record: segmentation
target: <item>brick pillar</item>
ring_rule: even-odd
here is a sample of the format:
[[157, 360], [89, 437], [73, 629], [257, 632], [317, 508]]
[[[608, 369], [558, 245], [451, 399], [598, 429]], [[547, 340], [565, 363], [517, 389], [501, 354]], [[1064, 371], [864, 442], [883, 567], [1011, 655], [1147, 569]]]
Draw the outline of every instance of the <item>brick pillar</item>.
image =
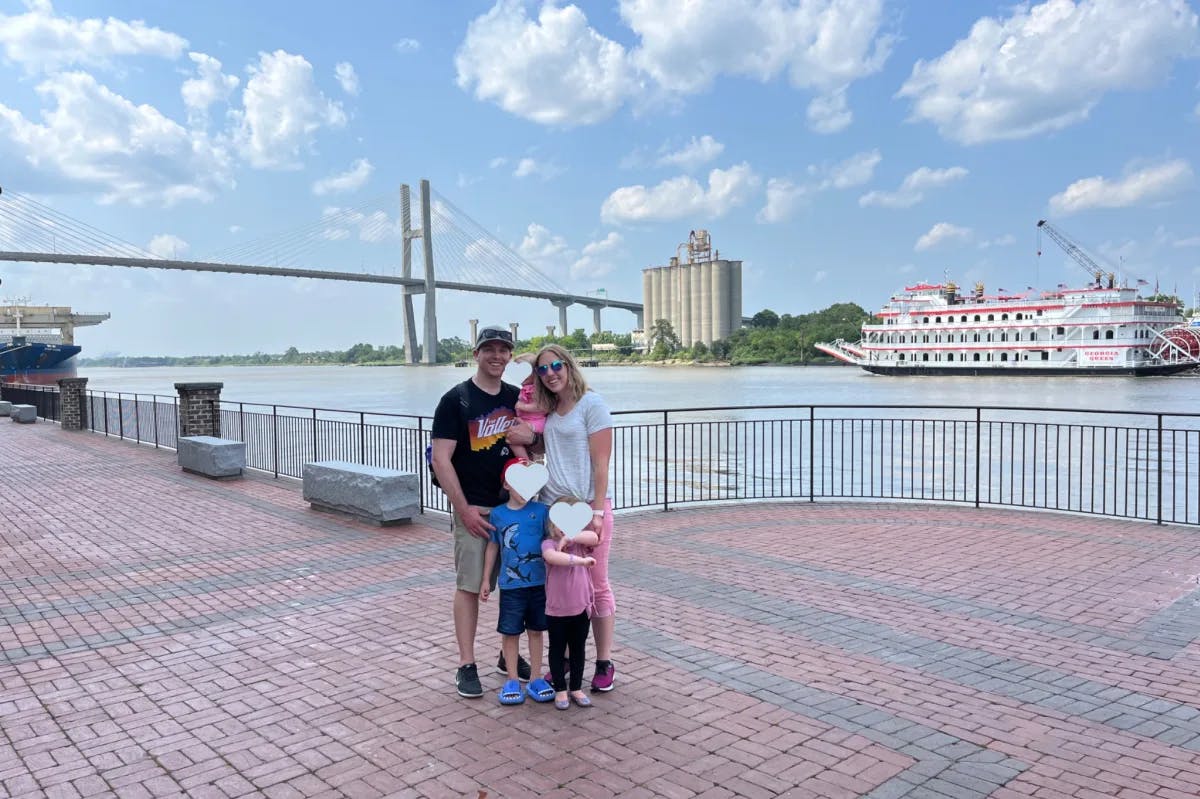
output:
[[221, 437], [220, 402], [220, 393], [224, 383], [174, 383], [179, 396], [178, 410], [179, 432], [180, 437], [203, 436]]
[[88, 429], [88, 407], [86, 393], [87, 378], [74, 377], [76, 378], [62, 378], [57, 381], [60, 388], [60, 421], [62, 430], [70, 430], [79, 431]]

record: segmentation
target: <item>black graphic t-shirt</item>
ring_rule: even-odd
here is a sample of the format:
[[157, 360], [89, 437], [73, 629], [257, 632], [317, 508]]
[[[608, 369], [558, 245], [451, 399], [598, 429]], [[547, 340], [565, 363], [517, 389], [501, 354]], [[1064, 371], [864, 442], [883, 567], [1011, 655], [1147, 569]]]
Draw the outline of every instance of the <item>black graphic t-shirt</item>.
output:
[[465, 381], [467, 406], [462, 405], [458, 388], [454, 387], [441, 398], [434, 415], [432, 438], [455, 440], [456, 446], [451, 461], [468, 502], [474, 506], [492, 507], [506, 500], [501, 473], [503, 464], [513, 456], [506, 440], [506, 432], [516, 422], [515, 407], [519, 392], [518, 387], [502, 382], [500, 392], [494, 397], [479, 388], [470, 380]]

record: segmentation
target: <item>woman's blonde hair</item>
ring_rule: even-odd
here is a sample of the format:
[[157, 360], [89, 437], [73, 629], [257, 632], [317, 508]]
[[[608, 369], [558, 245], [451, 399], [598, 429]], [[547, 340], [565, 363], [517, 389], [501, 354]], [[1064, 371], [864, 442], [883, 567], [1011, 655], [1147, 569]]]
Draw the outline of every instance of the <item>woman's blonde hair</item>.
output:
[[[574, 401], [578, 401], [586, 392], [590, 390], [582, 373], [576, 361], [569, 351], [557, 344], [547, 344], [540, 349], [535, 357], [534, 364], [535, 376], [538, 363], [546, 353], [552, 354], [556, 360], [560, 360], [565, 364], [568, 371], [567, 378], [567, 389], [570, 393]], [[538, 375], [535, 392], [539, 406], [553, 411], [557, 408], [558, 396], [546, 388]]]

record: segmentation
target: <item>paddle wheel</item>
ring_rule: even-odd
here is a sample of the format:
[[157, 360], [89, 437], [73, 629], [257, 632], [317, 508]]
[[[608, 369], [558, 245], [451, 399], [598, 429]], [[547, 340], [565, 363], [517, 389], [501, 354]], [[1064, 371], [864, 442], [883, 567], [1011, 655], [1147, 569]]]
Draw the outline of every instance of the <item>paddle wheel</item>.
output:
[[1151, 354], [1167, 363], [1174, 363], [1193, 362], [1200, 365], [1200, 327], [1179, 326], [1170, 328], [1156, 334], [1150, 348]]

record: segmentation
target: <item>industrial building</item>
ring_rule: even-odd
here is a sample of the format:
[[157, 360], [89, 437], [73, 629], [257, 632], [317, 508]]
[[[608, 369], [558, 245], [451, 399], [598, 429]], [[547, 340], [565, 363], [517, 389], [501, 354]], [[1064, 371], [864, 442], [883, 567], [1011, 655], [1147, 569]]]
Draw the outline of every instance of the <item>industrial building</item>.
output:
[[[732, 332], [741, 326], [742, 314], [742, 262], [721, 259], [718, 251], [712, 251], [708, 230], [692, 230], [688, 242], [679, 244], [676, 254], [666, 266], [649, 267], [643, 270], [644, 329], [649, 332], [658, 318], [670, 321], [683, 347], [689, 347], [699, 340], [709, 347], [715, 341], [728, 339]], [[681, 261], [681, 252], [686, 247], [687, 261]]]

